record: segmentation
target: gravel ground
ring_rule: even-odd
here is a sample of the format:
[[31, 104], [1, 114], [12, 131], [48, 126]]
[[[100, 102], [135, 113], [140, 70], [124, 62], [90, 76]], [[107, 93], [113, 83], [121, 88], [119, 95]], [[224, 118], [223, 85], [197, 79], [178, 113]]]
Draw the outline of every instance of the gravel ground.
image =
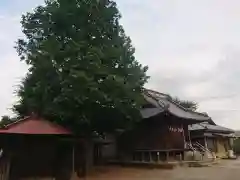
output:
[[115, 167], [100, 169], [102, 170], [86, 179], [89, 180], [134, 180], [138, 179], [145, 180], [240, 180], [240, 160], [222, 160], [219, 164], [208, 167], [179, 167], [172, 170], [152, 169], [147, 169], [127, 168]]

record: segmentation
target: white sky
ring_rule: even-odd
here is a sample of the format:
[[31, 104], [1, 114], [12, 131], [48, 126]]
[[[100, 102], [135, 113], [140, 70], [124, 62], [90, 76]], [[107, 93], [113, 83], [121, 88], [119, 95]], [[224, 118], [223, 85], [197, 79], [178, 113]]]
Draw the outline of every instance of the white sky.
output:
[[[240, 129], [240, 35], [240, 1], [236, 0], [131, 0], [117, 0], [118, 5], [123, 17], [121, 21], [127, 33], [131, 38], [136, 49], [136, 57], [142, 63], [149, 66], [149, 70], [148, 75], [152, 76], [146, 87], [171, 94], [187, 100], [194, 100], [200, 103], [200, 111], [205, 111], [211, 116], [216, 123], [235, 129]], [[11, 114], [9, 109], [16, 98], [13, 93], [21, 78], [25, 74], [27, 69], [25, 65], [20, 62], [13, 46], [18, 37], [22, 36], [20, 24], [19, 22], [21, 14], [27, 11], [31, 11], [35, 6], [43, 2], [43, 0], [1, 0], [0, 5], [0, 21], [1, 25], [0, 32], [0, 81], [2, 85], [0, 99], [0, 115]]]

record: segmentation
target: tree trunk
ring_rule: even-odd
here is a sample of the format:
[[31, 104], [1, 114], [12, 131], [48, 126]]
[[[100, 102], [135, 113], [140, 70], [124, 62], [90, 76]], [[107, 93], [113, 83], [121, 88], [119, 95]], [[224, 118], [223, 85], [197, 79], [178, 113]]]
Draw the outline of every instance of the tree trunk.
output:
[[93, 143], [91, 139], [86, 139], [84, 142], [84, 143], [77, 147], [76, 160], [76, 167], [77, 173], [79, 177], [86, 177], [89, 173], [91, 170], [93, 166]]

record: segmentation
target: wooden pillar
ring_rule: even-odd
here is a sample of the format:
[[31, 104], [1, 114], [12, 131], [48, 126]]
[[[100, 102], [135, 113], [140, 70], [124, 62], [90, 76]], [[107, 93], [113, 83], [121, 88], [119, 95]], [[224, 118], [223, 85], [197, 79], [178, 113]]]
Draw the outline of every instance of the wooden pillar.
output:
[[229, 137], [231, 138], [228, 138], [228, 145], [231, 151], [232, 149], [233, 151], [233, 139], [234, 141], [233, 137]]
[[207, 140], [205, 135], [204, 140], [205, 149], [206, 148], [208, 148], [207, 144]]
[[166, 161], [170, 160], [169, 159], [169, 151], [167, 151], [166, 154]]
[[78, 174], [76, 170], [77, 165], [76, 167], [75, 162], [76, 158], [75, 153], [75, 145], [73, 142], [72, 151], [72, 172], [71, 179], [78, 179], [79, 177], [78, 178]]
[[72, 152], [72, 172], [74, 175], [75, 169], [75, 148], [73, 143]]
[[190, 133], [189, 129], [188, 127], [188, 131], [189, 143], [192, 148], [192, 145]]
[[92, 140], [90, 139], [86, 139], [83, 144], [83, 171], [82, 176], [84, 177], [88, 176], [87, 175], [90, 171], [93, 166], [93, 158], [94, 158], [93, 156], [94, 144]]
[[149, 153], [149, 161], [152, 162], [152, 154], [150, 150]]
[[5, 157], [1, 160], [0, 167], [0, 175], [1, 173], [0, 177], [2, 179], [0, 180], [5, 179], [7, 180], [11, 178], [10, 174], [11, 162], [11, 155], [10, 155], [6, 157]]
[[143, 163], [144, 159], [144, 151], [142, 151], [141, 154], [141, 160]]
[[216, 138], [214, 138], [215, 145], [215, 149], [216, 153], [217, 153], [219, 149], [218, 144], [218, 139]]
[[181, 151], [180, 156], [180, 162], [184, 161], [183, 160], [183, 156]]
[[183, 130], [183, 137], [184, 149], [186, 148], [186, 144], [185, 135], [183, 124], [181, 126]]

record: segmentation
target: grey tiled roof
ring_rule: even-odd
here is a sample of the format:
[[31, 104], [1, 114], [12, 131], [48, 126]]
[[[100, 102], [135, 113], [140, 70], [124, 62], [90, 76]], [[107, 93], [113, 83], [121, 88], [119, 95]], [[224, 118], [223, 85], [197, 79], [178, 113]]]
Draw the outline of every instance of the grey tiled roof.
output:
[[146, 101], [154, 106], [154, 108], [151, 108], [151, 111], [149, 108], [147, 109], [148, 110], [142, 109], [141, 114], [145, 116], [142, 117], [150, 117], [155, 115], [164, 111], [167, 111], [175, 116], [176, 116], [180, 118], [192, 120], [198, 120], [199, 122], [208, 121], [211, 119], [210, 117], [204, 114], [196, 112], [186, 109], [180, 105], [171, 100], [168, 95], [167, 95], [150, 90], [144, 90], [144, 92], [143, 94]]
[[192, 131], [197, 131], [201, 130], [211, 132], [217, 132], [230, 133], [234, 133], [234, 130], [221, 126], [217, 125], [212, 125], [205, 122], [203, 123], [196, 124], [190, 125], [189, 126], [189, 130]]
[[148, 118], [156, 115], [163, 112], [165, 110], [162, 108], [158, 107], [156, 108], [145, 108], [140, 111], [142, 112], [140, 112], [143, 118]]

